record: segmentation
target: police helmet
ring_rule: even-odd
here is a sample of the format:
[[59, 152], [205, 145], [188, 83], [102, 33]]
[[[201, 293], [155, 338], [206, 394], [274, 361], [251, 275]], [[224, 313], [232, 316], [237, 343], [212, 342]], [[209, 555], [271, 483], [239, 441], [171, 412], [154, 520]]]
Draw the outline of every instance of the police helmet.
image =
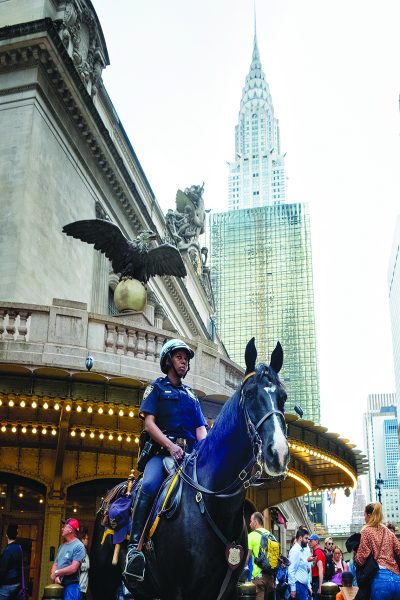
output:
[[168, 358], [171, 358], [173, 352], [178, 350], [182, 350], [186, 351], [189, 361], [194, 357], [194, 353], [192, 349], [183, 341], [179, 339], [171, 339], [166, 342], [163, 346], [160, 353], [160, 365], [161, 371], [165, 374], [167, 374], [168, 368], [166, 363]]

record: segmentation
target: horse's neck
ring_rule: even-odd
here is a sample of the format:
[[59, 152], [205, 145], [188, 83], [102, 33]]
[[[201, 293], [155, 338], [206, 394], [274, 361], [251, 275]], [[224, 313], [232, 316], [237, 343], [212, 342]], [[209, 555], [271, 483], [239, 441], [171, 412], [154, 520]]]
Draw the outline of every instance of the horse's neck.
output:
[[[252, 456], [252, 449], [243, 413], [241, 409], [229, 411], [225, 418], [218, 419], [201, 446], [198, 461], [198, 480], [204, 486], [210, 486], [214, 491], [222, 489], [233, 483], [237, 478], [239, 474], [248, 464]], [[226, 416], [222, 412], [221, 417]]]

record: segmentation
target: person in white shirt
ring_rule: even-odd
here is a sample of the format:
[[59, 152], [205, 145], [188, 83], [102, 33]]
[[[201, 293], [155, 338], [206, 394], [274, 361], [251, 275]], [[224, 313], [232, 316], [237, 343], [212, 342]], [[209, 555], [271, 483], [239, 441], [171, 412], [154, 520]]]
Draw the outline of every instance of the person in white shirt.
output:
[[288, 570], [288, 581], [290, 588], [291, 598], [296, 598], [296, 600], [309, 600], [309, 596], [311, 592], [310, 581], [310, 564], [308, 560], [309, 554], [307, 549], [309, 536], [309, 531], [302, 527], [298, 529], [296, 536], [296, 540], [291, 549], [288, 556], [290, 563]]

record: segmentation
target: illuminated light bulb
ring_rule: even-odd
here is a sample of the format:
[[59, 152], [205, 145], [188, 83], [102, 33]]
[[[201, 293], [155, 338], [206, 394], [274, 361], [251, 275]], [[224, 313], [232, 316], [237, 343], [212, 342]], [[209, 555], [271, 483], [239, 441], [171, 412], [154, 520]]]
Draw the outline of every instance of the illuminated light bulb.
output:
[[37, 428], [36, 427], [32, 427], [32, 434], [36, 434], [37, 432]]
[[95, 436], [94, 432], [92, 431], [90, 434], [90, 438], [92, 438], [92, 440]]
[[73, 508], [73, 512], [76, 513], [77, 513], [77, 508]]
[[81, 431], [80, 435], [83, 439], [86, 435], [85, 431]]
[[39, 501], [40, 504], [43, 504], [44, 502], [43, 498], [40, 498]]
[[65, 408], [66, 410], [66, 411], [70, 412], [71, 410], [71, 405], [67, 404]]
[[74, 437], [76, 436], [76, 434], [75, 430], [72, 430], [71, 432], [71, 436]]
[[118, 435], [118, 438], [117, 438], [119, 442], [122, 441], [122, 436], [120, 435]]
[[108, 438], [110, 441], [113, 440], [113, 435], [111, 434], [109, 434]]
[[3, 402], [0, 398], [0, 407], [3, 403]]
[[47, 434], [47, 429], [46, 428], [42, 428], [42, 434], [45, 435]]
[[23, 400], [21, 400], [20, 405], [20, 407], [24, 408], [26, 406], [26, 402]]
[[128, 442], [131, 442], [131, 437], [128, 435], [126, 438], [127, 443]]
[[10, 407], [14, 406], [14, 401], [13, 400], [9, 400], [8, 404]]
[[24, 495], [23, 492], [19, 492], [18, 496], [21, 498], [23, 498]]
[[43, 405], [43, 409], [47, 410], [49, 406], [47, 402], [46, 401]]
[[99, 407], [98, 409], [98, 413], [101, 414], [103, 414], [104, 411], [102, 407]]
[[57, 430], [56, 429], [52, 429], [51, 433], [53, 436], [57, 435]]
[[3, 432], [6, 432], [6, 427], [4, 424], [1, 428], [2, 433]]
[[11, 433], [16, 433], [17, 431], [17, 429], [14, 425], [11, 430], [13, 432]]
[[129, 417], [132, 417], [130, 418], [134, 417], [134, 412], [131, 410], [129, 413]]
[[81, 405], [77, 405], [76, 410], [77, 412], [81, 412], [82, 410], [82, 409]]
[[123, 417], [124, 415], [124, 411], [121, 409], [120, 409], [118, 414], [119, 414], [120, 417]]
[[57, 402], [54, 406], [54, 408], [55, 410], [59, 410], [60, 407], [58, 403]]
[[21, 428], [21, 432], [25, 434], [27, 432], [27, 428], [24, 426]]
[[100, 439], [104, 439], [104, 434], [102, 433], [100, 433], [99, 436]]
[[139, 438], [137, 437], [135, 437], [135, 440], [134, 440], [137, 445], [139, 442]]
[[35, 408], [33, 409], [37, 408], [37, 402], [35, 401], [34, 400], [31, 404], [32, 408]]
[[93, 411], [93, 410], [92, 406], [89, 406], [87, 410], [88, 413], [92, 413]]
[[111, 407], [108, 411], [108, 413], [110, 416], [113, 415], [114, 412], [112, 408]]

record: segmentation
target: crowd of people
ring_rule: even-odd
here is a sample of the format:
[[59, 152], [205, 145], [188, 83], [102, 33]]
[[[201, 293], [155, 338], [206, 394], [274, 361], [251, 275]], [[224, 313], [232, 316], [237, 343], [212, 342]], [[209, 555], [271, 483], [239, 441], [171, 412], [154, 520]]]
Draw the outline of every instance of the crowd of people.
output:
[[[331, 537], [325, 538], [322, 548], [322, 541], [316, 532], [311, 534], [305, 526], [301, 526], [291, 541], [287, 561], [281, 555], [278, 568], [267, 574], [254, 567], [248, 576], [256, 585], [256, 600], [264, 600], [268, 597], [281, 600], [295, 599], [300, 600], [318, 600], [322, 593], [322, 583], [331, 582], [338, 586], [337, 600], [400, 600], [400, 542], [396, 536], [396, 526], [390, 523], [384, 525], [382, 506], [377, 502], [366, 505], [364, 514], [365, 524], [360, 533], [352, 534], [346, 542], [346, 548], [351, 556], [349, 562], [344, 559], [342, 550]], [[263, 518], [261, 513], [254, 513], [250, 518], [249, 552], [246, 562], [247, 569], [257, 556], [260, 548], [260, 536], [254, 536], [253, 530], [263, 528]]]

